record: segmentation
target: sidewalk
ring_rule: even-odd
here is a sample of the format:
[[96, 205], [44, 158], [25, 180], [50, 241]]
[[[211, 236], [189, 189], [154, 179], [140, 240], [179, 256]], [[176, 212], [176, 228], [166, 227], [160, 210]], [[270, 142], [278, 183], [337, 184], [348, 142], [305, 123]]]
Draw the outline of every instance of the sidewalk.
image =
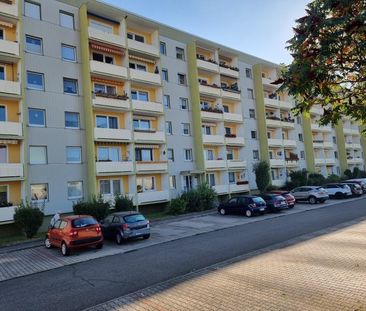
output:
[[[7, 280], [53, 269], [98, 258], [124, 253], [150, 246], [204, 233], [268, 219], [278, 217], [286, 217], [286, 215], [294, 214], [325, 207], [334, 204], [331, 200], [329, 203], [313, 205], [305, 204], [299, 204], [293, 209], [277, 214], [269, 214], [259, 217], [248, 218], [240, 216], [221, 216], [215, 211], [209, 211], [204, 214], [192, 215], [184, 215], [180, 217], [169, 220], [163, 220], [152, 223], [151, 230], [151, 238], [148, 240], [137, 240], [128, 242], [120, 246], [116, 245], [113, 241], [106, 241], [103, 249], [99, 250], [91, 249], [83, 250], [68, 257], [63, 257], [58, 249], [46, 249], [42, 246], [40, 246], [24, 249], [10, 249], [9, 252], [0, 254], [0, 281]], [[360, 199], [349, 199], [348, 202]]]

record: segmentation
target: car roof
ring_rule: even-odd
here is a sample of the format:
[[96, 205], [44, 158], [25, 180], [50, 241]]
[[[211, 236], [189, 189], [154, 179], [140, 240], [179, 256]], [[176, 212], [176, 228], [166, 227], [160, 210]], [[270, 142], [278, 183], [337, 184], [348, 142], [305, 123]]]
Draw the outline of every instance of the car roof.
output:
[[288, 194], [289, 192], [290, 191], [282, 190], [274, 190], [276, 191], [271, 191], [267, 193], [270, 194], [280, 194], [280, 195], [284, 194]]
[[93, 218], [93, 216], [87, 215], [69, 215], [67, 216], [61, 216], [60, 218], [64, 220], [72, 220], [82, 218]]
[[124, 211], [122, 212], [116, 212], [111, 214], [111, 215], [118, 216], [136, 215], [140, 214], [139, 212], [133, 211]]
[[241, 195], [233, 197], [234, 198], [256, 198], [261, 196], [258, 195]]

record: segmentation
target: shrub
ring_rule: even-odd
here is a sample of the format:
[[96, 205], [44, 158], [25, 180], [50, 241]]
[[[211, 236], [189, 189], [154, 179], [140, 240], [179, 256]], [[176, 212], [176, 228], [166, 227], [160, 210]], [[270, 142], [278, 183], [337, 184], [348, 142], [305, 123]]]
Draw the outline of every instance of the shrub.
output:
[[182, 194], [181, 199], [187, 202], [186, 208], [186, 212], [196, 212], [210, 209], [214, 207], [215, 202], [217, 199], [217, 195], [214, 189], [210, 187], [207, 183], [202, 183], [195, 189], [186, 192]]
[[266, 190], [267, 191], [275, 191], [280, 189], [281, 187], [276, 186], [272, 185], [269, 185]]
[[326, 178], [325, 183], [337, 183], [341, 181], [341, 179], [338, 175], [332, 174], [330, 175]]
[[267, 188], [270, 184], [270, 167], [267, 161], [260, 161], [254, 165], [253, 170], [256, 176], [256, 182], [258, 190], [262, 193], [266, 191]]
[[73, 207], [73, 210], [76, 215], [88, 215], [92, 216], [98, 221], [102, 220], [103, 219], [108, 215], [110, 207], [110, 205], [108, 202], [104, 202], [101, 196], [96, 197], [94, 196], [91, 201], [85, 202], [80, 202], [76, 203]]
[[115, 205], [114, 203], [115, 210], [116, 212], [123, 211], [129, 211], [134, 210], [134, 208], [133, 201], [126, 195], [119, 195], [115, 196]]
[[32, 206], [29, 202], [21, 202], [18, 208], [15, 209], [14, 220], [15, 224], [20, 228], [27, 238], [31, 238], [35, 236], [42, 224], [43, 223], [44, 213], [37, 207]]
[[361, 173], [359, 168], [358, 167], [354, 167], [353, 170], [352, 174], [352, 178], [358, 178], [360, 177], [360, 173]]
[[181, 196], [181, 200], [182, 198], [186, 203], [186, 212], [195, 212], [202, 211], [199, 197], [197, 191], [194, 189], [183, 193]]
[[366, 171], [362, 170], [360, 170], [359, 177], [360, 178], [366, 178]]
[[346, 169], [344, 172], [344, 175], [347, 176], [347, 179], [352, 179], [353, 177], [353, 175], [350, 169]]
[[186, 209], [187, 203], [184, 199], [180, 198], [175, 198], [170, 201], [168, 209], [168, 213], [173, 215], [177, 215], [185, 213]]
[[305, 169], [301, 169], [303, 170], [296, 171], [292, 171], [289, 175], [291, 179], [291, 181], [286, 184], [290, 187], [288, 188], [291, 189], [301, 186], [307, 185], [308, 183], [308, 171]]
[[316, 186], [320, 186], [324, 184], [325, 182], [325, 177], [322, 175], [318, 173], [310, 173], [308, 177], [308, 185]]

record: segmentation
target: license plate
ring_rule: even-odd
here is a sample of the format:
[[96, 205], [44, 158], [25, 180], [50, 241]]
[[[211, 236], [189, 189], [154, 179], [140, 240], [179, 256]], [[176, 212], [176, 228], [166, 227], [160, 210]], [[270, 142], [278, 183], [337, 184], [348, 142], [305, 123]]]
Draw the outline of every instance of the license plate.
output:
[[265, 209], [264, 208], [260, 208], [260, 211], [264, 211]]

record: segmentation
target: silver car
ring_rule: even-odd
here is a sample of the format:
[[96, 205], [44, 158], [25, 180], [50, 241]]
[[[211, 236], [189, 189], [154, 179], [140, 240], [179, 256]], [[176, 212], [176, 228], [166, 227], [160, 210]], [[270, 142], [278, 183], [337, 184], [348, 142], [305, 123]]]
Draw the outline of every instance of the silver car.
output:
[[307, 201], [311, 204], [314, 204], [320, 202], [320, 203], [324, 203], [329, 197], [325, 189], [319, 186], [301, 186], [303, 187], [298, 187], [292, 190], [290, 193], [295, 197], [296, 201]]

